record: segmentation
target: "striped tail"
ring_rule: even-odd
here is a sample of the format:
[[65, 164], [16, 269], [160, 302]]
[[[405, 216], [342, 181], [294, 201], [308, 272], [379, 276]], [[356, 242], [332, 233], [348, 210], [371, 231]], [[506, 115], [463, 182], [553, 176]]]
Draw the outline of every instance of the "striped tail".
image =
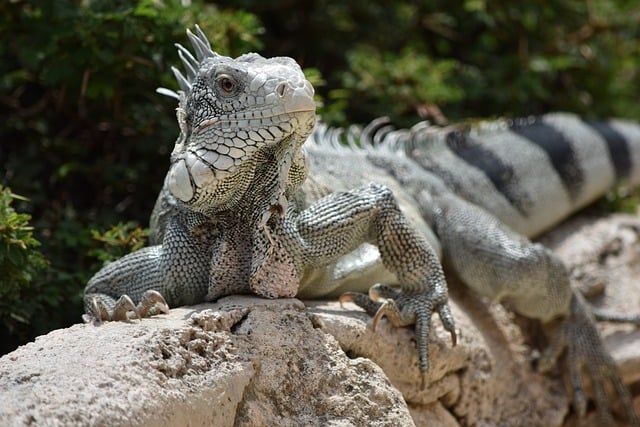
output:
[[602, 196], [619, 182], [635, 185], [640, 184], [640, 124], [621, 120], [587, 121], [568, 113], [553, 113], [537, 117], [477, 123], [471, 126], [444, 128], [419, 126], [406, 130], [389, 130], [388, 123], [376, 122], [374, 127], [383, 130], [383, 135], [377, 135], [371, 126], [361, 134], [365, 144], [403, 145], [407, 156], [419, 163], [423, 168], [441, 177], [451, 190], [473, 203], [482, 206], [517, 231], [532, 237], [551, 227], [572, 213]]

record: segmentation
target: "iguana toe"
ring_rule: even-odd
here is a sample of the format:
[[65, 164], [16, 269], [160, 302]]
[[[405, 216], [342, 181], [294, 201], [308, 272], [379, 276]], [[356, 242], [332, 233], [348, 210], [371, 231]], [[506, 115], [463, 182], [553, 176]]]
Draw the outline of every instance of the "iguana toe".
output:
[[137, 306], [137, 310], [141, 317], [147, 317], [152, 316], [156, 314], [162, 313], [169, 314], [169, 307], [166, 301], [162, 295], [158, 292], [154, 290], [146, 290], [141, 299], [141, 300]]
[[339, 301], [341, 306], [347, 302], [351, 302], [355, 304], [364, 310], [370, 315], [373, 316], [376, 314], [382, 303], [373, 300], [366, 294], [358, 292], [345, 292], [339, 297]]
[[85, 309], [87, 314], [83, 314], [83, 320], [88, 323], [94, 320], [98, 322], [109, 320], [111, 320], [111, 316], [104, 302], [99, 296], [93, 296], [89, 298], [85, 298]]
[[375, 332], [378, 323], [384, 316], [396, 327], [401, 327], [410, 325], [415, 323], [415, 315], [404, 315], [398, 307], [393, 299], [389, 299], [382, 303], [373, 317], [372, 327]]
[[[130, 297], [126, 295], [122, 295], [117, 301], [112, 314], [110, 320], [119, 321], [129, 321], [132, 317], [140, 319], [140, 314], [136, 306], [133, 302]], [[128, 314], [132, 312], [132, 315]]]
[[374, 301], [378, 301], [381, 299], [397, 299], [401, 292], [400, 289], [387, 285], [378, 283], [370, 287], [369, 292], [369, 297]]

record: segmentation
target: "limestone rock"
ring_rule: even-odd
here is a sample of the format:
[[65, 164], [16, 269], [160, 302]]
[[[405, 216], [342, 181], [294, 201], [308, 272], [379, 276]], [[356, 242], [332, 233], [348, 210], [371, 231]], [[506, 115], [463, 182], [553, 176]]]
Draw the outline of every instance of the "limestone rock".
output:
[[380, 426], [413, 425], [408, 409], [400, 393], [391, 386], [381, 369], [366, 359], [348, 359], [332, 337], [314, 328], [298, 300], [264, 300], [252, 297], [227, 297], [216, 304], [173, 309], [170, 314], [127, 324], [114, 322], [97, 326], [86, 324], [52, 332], [0, 359], [0, 425], [139, 425], [284, 426], [317, 425], [352, 426], [363, 425]]

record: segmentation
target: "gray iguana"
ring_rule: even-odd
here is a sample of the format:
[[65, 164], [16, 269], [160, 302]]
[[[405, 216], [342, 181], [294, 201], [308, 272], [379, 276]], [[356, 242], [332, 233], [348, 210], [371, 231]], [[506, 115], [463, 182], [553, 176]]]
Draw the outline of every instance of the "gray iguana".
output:
[[197, 26], [195, 33], [186, 31], [196, 54], [176, 44], [187, 75], [174, 68], [180, 91], [158, 90], [178, 100], [177, 117], [180, 133], [171, 156], [170, 168], [151, 217], [150, 245], [103, 267], [85, 286], [86, 319], [121, 320], [152, 315], [174, 306], [212, 301], [229, 294], [252, 293], [269, 298], [298, 296], [304, 298], [341, 295], [341, 300], [353, 300], [374, 316], [374, 323], [385, 315], [396, 325], [414, 325], [423, 381], [429, 368], [429, 333], [432, 314], [437, 313], [455, 345], [456, 332], [448, 301], [443, 265], [478, 294], [502, 301], [518, 313], [554, 326], [541, 365], [550, 366], [566, 350], [575, 410], [582, 416], [586, 410], [582, 371], [587, 370], [603, 422], [612, 421], [605, 389], [612, 386], [631, 423], [640, 424], [629, 396], [599, 338], [590, 309], [571, 287], [566, 267], [550, 250], [529, 240], [600, 196], [621, 179], [640, 183], [640, 126], [624, 121], [588, 122], [566, 113], [512, 121], [502, 120], [465, 127], [440, 128], [421, 124], [409, 129], [394, 130], [382, 119], [365, 128], [332, 129], [316, 123], [314, 91], [294, 59], [279, 57], [267, 59], [257, 54], [246, 54], [234, 59], [213, 53], [205, 34]]

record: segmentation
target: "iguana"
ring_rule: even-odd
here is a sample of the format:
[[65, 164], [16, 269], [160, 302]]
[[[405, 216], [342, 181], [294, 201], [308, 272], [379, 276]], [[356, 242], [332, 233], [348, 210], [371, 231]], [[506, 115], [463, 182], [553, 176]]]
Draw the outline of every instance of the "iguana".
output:
[[267, 59], [257, 54], [246, 54], [234, 59], [214, 53], [204, 33], [198, 28], [187, 32], [195, 54], [176, 44], [187, 75], [173, 68], [180, 90], [158, 89], [178, 100], [177, 117], [180, 133], [171, 156], [170, 168], [152, 214], [150, 245], [107, 265], [90, 280], [85, 289], [86, 319], [121, 320], [152, 315], [175, 306], [211, 301], [230, 294], [253, 293], [267, 298], [342, 295], [340, 299], [354, 301], [374, 316], [374, 325], [385, 315], [397, 326], [414, 324], [423, 380], [429, 368], [429, 333], [432, 314], [437, 312], [454, 345], [457, 333], [448, 303], [444, 267], [477, 293], [504, 302], [515, 312], [550, 325], [550, 344], [541, 363], [550, 367], [566, 349], [575, 410], [583, 416], [587, 408], [581, 373], [586, 367], [603, 422], [612, 421], [605, 389], [611, 385], [624, 406], [629, 423], [640, 425], [629, 396], [599, 338], [590, 309], [571, 287], [567, 268], [550, 250], [529, 240], [600, 196], [622, 178], [633, 184], [640, 181], [640, 126], [626, 121], [587, 122], [569, 114], [549, 114], [538, 117], [441, 128], [421, 124], [407, 130], [394, 130], [382, 119], [365, 128], [332, 129], [316, 122], [314, 91], [294, 59], [279, 57]]

